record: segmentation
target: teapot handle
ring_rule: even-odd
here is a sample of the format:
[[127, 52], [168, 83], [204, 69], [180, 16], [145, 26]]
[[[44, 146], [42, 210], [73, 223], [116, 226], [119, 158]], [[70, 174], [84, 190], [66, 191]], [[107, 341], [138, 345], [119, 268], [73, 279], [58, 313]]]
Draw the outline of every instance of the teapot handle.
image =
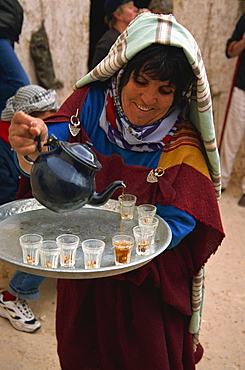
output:
[[[45, 146], [53, 146], [58, 148], [60, 145], [58, 140], [56, 136], [52, 134], [51, 134], [47, 141], [44, 145]], [[41, 147], [41, 142], [40, 135], [36, 137], [37, 142], [38, 146], [38, 150], [40, 153], [42, 152]], [[27, 156], [29, 155], [25, 155], [23, 156], [26, 162], [33, 165], [34, 163], [34, 161]]]
[[44, 146], [51, 146], [58, 147], [60, 146], [58, 138], [53, 134], [51, 134], [49, 138], [48, 137], [46, 144], [45, 142]]

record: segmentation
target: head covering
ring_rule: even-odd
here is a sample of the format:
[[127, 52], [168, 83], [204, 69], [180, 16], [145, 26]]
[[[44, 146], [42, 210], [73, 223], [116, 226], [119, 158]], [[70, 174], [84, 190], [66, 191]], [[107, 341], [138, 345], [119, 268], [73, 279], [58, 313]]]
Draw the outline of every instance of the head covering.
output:
[[139, 52], [154, 43], [173, 46], [182, 48], [190, 64], [197, 79], [193, 84], [189, 98], [190, 102], [190, 119], [192, 123], [198, 130], [203, 141], [207, 156], [206, 160], [209, 170], [216, 192], [218, 198], [220, 197], [221, 187], [219, 156], [216, 141], [213, 120], [211, 95], [208, 81], [201, 53], [197, 43], [189, 31], [176, 21], [175, 17], [171, 14], [167, 15], [162, 15], [150, 13], [142, 13], [130, 23], [126, 30], [120, 35], [110, 50], [107, 56], [91, 71], [75, 84], [75, 89], [97, 80], [105, 81], [111, 77]]
[[157, 9], [160, 13], [168, 14], [169, 13], [173, 13], [173, 9], [172, 0], [151, 0], [149, 4], [148, 3], [148, 8], [151, 12], [155, 13]]
[[118, 7], [131, 1], [133, 0], [105, 0], [104, 7], [105, 11], [105, 15], [108, 16], [112, 15], [112, 14]]
[[29, 114], [33, 112], [43, 112], [53, 110], [58, 110], [58, 104], [56, 98], [56, 94], [55, 90], [51, 89], [47, 90], [41, 86], [35, 85], [28, 85], [18, 89], [15, 95], [11, 97], [7, 100], [5, 109], [2, 111], [1, 118], [4, 121], [11, 121], [12, 117], [17, 111], [22, 110], [24, 113]]

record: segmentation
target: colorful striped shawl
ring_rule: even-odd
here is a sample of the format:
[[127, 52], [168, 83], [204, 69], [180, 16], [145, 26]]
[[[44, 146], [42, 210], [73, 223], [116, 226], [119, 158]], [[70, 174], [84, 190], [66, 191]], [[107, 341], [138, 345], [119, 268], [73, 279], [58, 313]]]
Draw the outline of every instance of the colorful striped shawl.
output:
[[184, 163], [194, 168], [203, 175], [210, 179], [210, 175], [205, 161], [203, 155], [204, 150], [201, 147], [200, 141], [196, 132], [192, 125], [186, 121], [183, 120], [179, 122], [177, 131], [176, 131], [171, 139], [165, 146], [162, 150], [162, 154], [160, 158], [158, 166], [164, 168], [170, 168]]
[[207, 77], [200, 50], [195, 40], [188, 30], [178, 23], [172, 15], [160, 15], [149, 13], [143, 13], [137, 17], [119, 37], [111, 48], [107, 56], [90, 72], [75, 84], [75, 89], [83, 86], [95, 81], [99, 80], [103, 81], [108, 79], [117, 71], [121, 68], [133, 57], [140, 51], [154, 43], [169, 45], [182, 48], [198, 80], [193, 84], [191, 92], [189, 97], [190, 101], [190, 119], [199, 132], [204, 144], [207, 155], [207, 163], [209, 170], [215, 189], [217, 197], [219, 200], [221, 188], [219, 155], [217, 148], [213, 120], [211, 96]]

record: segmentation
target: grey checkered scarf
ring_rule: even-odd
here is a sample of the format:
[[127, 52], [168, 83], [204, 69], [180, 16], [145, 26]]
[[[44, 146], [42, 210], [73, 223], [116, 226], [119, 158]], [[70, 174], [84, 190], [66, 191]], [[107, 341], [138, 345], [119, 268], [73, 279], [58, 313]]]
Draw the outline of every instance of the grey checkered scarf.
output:
[[18, 89], [15, 95], [11, 97], [7, 100], [5, 109], [2, 111], [1, 120], [10, 122], [14, 114], [18, 111], [22, 111], [27, 114], [35, 112], [42, 112], [54, 110], [57, 111], [59, 107], [56, 98], [56, 94], [55, 90], [51, 89], [47, 90], [41, 86], [35, 85], [28, 85]]

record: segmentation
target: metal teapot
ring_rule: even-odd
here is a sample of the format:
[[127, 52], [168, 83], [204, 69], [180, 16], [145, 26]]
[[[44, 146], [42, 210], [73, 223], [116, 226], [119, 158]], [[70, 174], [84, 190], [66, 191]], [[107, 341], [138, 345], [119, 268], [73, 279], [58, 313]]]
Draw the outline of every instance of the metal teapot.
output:
[[95, 192], [95, 180], [94, 178], [96, 171], [100, 170], [102, 167], [95, 154], [91, 149], [92, 144], [88, 142], [86, 144], [76, 143], [71, 143], [60, 141], [52, 134], [45, 145], [52, 146], [56, 148], [48, 152], [41, 153], [34, 163], [31, 170], [30, 181], [33, 195], [42, 205], [55, 212], [61, 213], [78, 209], [86, 204], [96, 206], [100, 206], [107, 202], [116, 189], [120, 187], [126, 187], [122, 181], [116, 181], [111, 184], [99, 194]]

